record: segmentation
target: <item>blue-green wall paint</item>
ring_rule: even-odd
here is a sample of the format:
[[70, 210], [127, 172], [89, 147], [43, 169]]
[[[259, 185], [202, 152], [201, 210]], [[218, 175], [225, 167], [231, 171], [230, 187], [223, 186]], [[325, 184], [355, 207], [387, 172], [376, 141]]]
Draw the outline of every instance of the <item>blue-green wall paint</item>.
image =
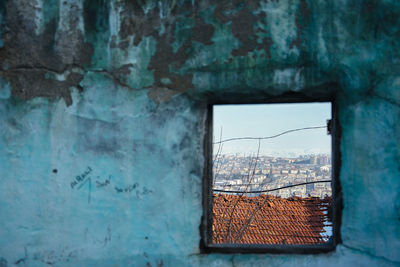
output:
[[[255, 1], [140, 1], [37, 0], [32, 4], [18, 0], [9, 0], [0, 5], [0, 238], [0, 266], [324, 266], [400, 266], [400, 28], [400, 4], [396, 1], [309, 1], [305, 0]], [[215, 97], [228, 100], [236, 93], [247, 99], [283, 94], [288, 92], [299, 92], [309, 96], [336, 97], [339, 109], [339, 119], [342, 127], [340, 180], [343, 193], [341, 233], [342, 242], [332, 253], [311, 255], [262, 254], [258, 255], [201, 254], [199, 249], [202, 208], [203, 138], [205, 133], [206, 103]], [[80, 180], [83, 175], [91, 177], [85, 183]]]

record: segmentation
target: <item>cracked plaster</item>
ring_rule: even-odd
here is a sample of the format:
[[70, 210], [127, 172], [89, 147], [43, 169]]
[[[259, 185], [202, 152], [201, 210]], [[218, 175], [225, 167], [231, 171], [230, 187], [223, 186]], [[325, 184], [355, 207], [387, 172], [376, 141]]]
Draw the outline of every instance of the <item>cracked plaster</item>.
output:
[[[32, 1], [10, 0], [0, 2], [0, 186], [2, 205], [0, 209], [0, 266], [26, 265], [87, 266], [141, 265], [160, 266], [261, 266], [322, 266], [398, 266], [400, 262], [400, 169], [399, 164], [400, 48], [400, 5], [395, 1], [309, 1], [305, 0], [257, 1], [169, 1], [40, 0]], [[338, 101], [342, 135], [342, 162], [340, 178], [343, 190], [342, 242], [333, 253], [313, 255], [243, 255], [199, 254], [202, 185], [202, 144], [207, 101], [217, 98], [231, 101], [236, 93], [247, 99], [278, 95], [292, 91], [310, 96], [335, 97]], [[92, 171], [91, 182], [73, 190], [69, 184], [89, 166]]]

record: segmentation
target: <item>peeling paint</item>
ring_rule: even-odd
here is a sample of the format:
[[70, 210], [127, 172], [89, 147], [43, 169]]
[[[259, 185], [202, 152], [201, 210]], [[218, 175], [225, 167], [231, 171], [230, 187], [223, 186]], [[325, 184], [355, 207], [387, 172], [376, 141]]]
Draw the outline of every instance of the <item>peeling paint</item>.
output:
[[0, 99], [6, 99], [10, 98], [11, 94], [11, 87], [8, 81], [1, 77], [0, 78]]
[[[0, 265], [115, 266], [222, 266], [227, 265], [254, 266], [351, 266], [355, 265], [398, 266], [400, 261], [400, 168], [399, 164], [400, 106], [400, 4], [396, 1], [312, 1], [308, 0], [252, 1], [185, 1], [36, 0], [32, 1], [10, 0], [0, 3], [0, 219], [0, 250]], [[207, 101], [220, 100], [255, 99], [295, 92], [311, 97], [336, 97], [342, 129], [341, 183], [343, 188], [342, 242], [333, 253], [313, 255], [244, 255], [200, 254], [199, 226], [202, 214], [202, 197], [203, 147]], [[89, 167], [92, 171], [79, 189], [70, 184]]]
[[270, 1], [262, 4], [261, 9], [266, 14], [267, 23], [269, 26], [269, 30], [271, 34], [271, 38], [273, 43], [272, 54], [276, 53], [276, 57], [281, 58], [287, 60], [291, 57], [295, 57], [299, 56], [299, 48], [290, 45], [291, 41], [296, 39], [297, 35], [297, 29], [295, 21], [296, 19], [296, 7], [288, 1], [280, 1], [279, 3], [274, 1]]

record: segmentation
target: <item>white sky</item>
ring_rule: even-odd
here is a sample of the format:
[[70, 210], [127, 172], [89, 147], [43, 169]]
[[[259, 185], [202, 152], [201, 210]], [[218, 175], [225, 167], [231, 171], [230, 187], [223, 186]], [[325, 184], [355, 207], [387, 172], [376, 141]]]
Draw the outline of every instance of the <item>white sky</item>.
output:
[[[291, 129], [316, 126], [326, 126], [327, 120], [331, 118], [331, 103], [299, 103], [294, 104], [265, 104], [243, 105], [214, 105], [214, 122], [213, 129], [214, 141], [219, 141], [222, 128], [222, 140], [230, 138], [241, 137], [262, 137], [274, 135]], [[326, 128], [320, 129], [307, 130], [291, 133], [273, 139], [261, 140], [260, 155], [285, 156], [295, 156], [305, 154], [323, 154], [330, 153], [331, 149], [331, 139], [327, 132]], [[257, 153], [258, 140], [234, 141], [223, 143], [222, 153], [226, 154], [239, 153], [244, 154]], [[214, 153], [215, 153], [219, 145], [214, 145]]]

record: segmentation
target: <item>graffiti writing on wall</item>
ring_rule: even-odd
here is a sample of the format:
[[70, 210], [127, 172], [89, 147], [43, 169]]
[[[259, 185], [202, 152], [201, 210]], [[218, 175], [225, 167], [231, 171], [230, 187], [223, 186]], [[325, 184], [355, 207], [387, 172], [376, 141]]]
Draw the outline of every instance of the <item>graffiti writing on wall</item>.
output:
[[139, 184], [138, 183], [134, 183], [134, 184], [128, 186], [124, 188], [115, 187], [116, 192], [121, 193], [125, 192], [125, 193], [129, 192], [127, 193], [131, 192], [139, 186]]
[[141, 196], [153, 193], [153, 191], [145, 187], [139, 188], [139, 183], [136, 183], [132, 184], [123, 188], [117, 187], [115, 187], [116, 192], [119, 193], [129, 193], [135, 191], [136, 195], [136, 196], [139, 200]]
[[77, 185], [86, 181], [86, 179], [91, 178], [88, 176], [92, 171], [92, 169], [89, 165], [84, 172], [83, 172], [79, 175], [75, 176], [75, 178], [70, 184], [71, 188], [73, 188]]
[[[101, 176], [97, 176], [93, 179], [93, 175], [95, 172], [91, 166], [87, 166], [85, 170], [78, 175], [76, 175], [70, 184], [71, 188], [73, 189], [77, 188], [77, 190], [83, 189], [86, 184], [87, 186], [87, 198], [89, 205], [91, 201], [92, 187], [92, 180], [94, 181], [97, 189], [101, 189], [105, 188], [109, 186], [113, 183], [113, 176], [109, 174], [107, 178], [102, 178]], [[153, 190], [149, 189], [144, 186], [141, 187], [139, 183], [136, 182], [126, 186], [122, 186], [114, 185], [115, 193], [123, 193], [127, 194], [134, 193], [139, 200], [142, 196], [153, 193]]]

